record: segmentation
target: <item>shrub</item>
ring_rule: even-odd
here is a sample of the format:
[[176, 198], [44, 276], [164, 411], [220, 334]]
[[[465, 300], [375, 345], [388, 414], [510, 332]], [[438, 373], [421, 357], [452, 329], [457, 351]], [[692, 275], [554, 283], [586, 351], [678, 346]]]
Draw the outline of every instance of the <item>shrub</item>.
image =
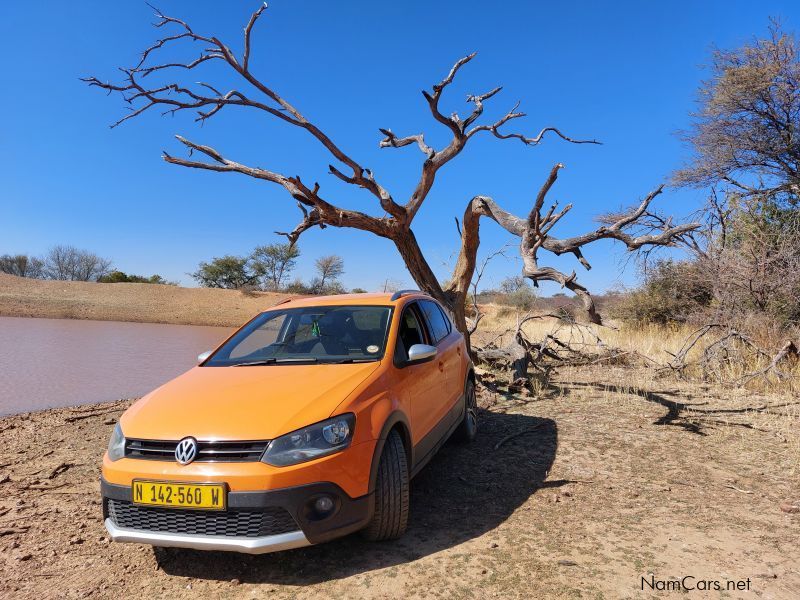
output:
[[296, 260], [300, 255], [300, 249], [295, 245], [285, 244], [272, 244], [256, 247], [250, 257], [250, 264], [255, 276], [259, 278], [264, 288], [277, 291], [282, 288], [296, 265]]
[[118, 270], [115, 270], [108, 274], [101, 276], [97, 281], [101, 283], [145, 283], [169, 285], [177, 285], [177, 282], [170, 282], [166, 280], [161, 276], [157, 274], [147, 277], [139, 275], [130, 275]]
[[110, 272], [112, 262], [86, 250], [79, 249], [73, 246], [63, 245], [58, 245], [51, 248], [43, 258], [42, 272], [46, 278], [55, 280], [78, 281], [96, 281]]
[[298, 278], [286, 286], [285, 291], [292, 294], [309, 295], [313, 293], [313, 292], [302, 280]]
[[248, 258], [228, 255], [213, 258], [211, 262], [201, 262], [198, 271], [190, 275], [204, 287], [231, 289], [236, 289], [257, 283], [257, 276], [250, 269], [248, 265]]
[[[501, 305], [511, 307], [516, 310], [529, 311], [535, 306], [537, 298], [534, 290], [527, 279], [521, 276], [505, 278], [500, 284], [499, 291], [491, 291], [491, 301]], [[510, 313], [515, 311], [504, 311]]]
[[43, 275], [43, 269], [44, 265], [41, 259], [22, 254], [14, 255], [7, 254], [0, 256], [0, 272], [22, 277], [35, 278], [41, 278]]
[[654, 323], [658, 324], [681, 323], [697, 320], [708, 311], [713, 299], [712, 284], [705, 278], [699, 266], [693, 262], [664, 259], [656, 262], [645, 274], [645, 280], [641, 288], [622, 296], [611, 308], [611, 315], [629, 323]]

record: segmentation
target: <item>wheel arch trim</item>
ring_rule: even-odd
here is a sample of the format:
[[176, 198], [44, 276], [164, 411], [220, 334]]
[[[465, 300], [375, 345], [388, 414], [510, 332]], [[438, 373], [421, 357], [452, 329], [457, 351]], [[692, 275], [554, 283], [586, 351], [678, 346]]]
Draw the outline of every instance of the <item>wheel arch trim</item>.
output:
[[406, 453], [409, 465], [413, 464], [413, 446], [410, 435], [410, 427], [407, 416], [400, 410], [394, 410], [387, 418], [384, 423], [379, 437], [376, 441], [376, 445], [371, 464], [369, 482], [369, 493], [374, 492], [376, 483], [379, 463], [385, 444], [391, 430], [399, 426], [400, 433]]

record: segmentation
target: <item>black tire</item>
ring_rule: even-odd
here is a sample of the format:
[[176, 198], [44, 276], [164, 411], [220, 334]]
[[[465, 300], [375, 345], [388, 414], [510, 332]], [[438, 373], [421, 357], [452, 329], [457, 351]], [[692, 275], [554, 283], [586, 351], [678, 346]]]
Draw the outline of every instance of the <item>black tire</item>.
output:
[[477, 403], [475, 386], [472, 380], [468, 378], [465, 388], [465, 413], [463, 419], [454, 433], [454, 438], [461, 442], [468, 443], [473, 441], [477, 434], [478, 425], [477, 410]]
[[407, 459], [403, 443], [400, 435], [396, 430], [392, 430], [386, 440], [379, 463], [376, 482], [374, 514], [368, 526], [361, 533], [367, 540], [374, 541], [389, 540], [401, 537], [406, 530], [407, 526], [409, 506], [409, 475]]

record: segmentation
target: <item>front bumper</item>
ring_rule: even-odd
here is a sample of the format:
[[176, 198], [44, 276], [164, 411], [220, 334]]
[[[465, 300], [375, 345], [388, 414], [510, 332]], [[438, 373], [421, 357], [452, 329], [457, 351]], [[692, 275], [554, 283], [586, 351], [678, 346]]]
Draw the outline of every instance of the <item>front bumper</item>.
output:
[[110, 518], [105, 518], [105, 525], [112, 541], [150, 544], [155, 546], [188, 548], [205, 550], [233, 551], [251, 554], [257, 554], [287, 550], [312, 544], [301, 531], [292, 532], [254, 538], [227, 536], [164, 533], [117, 527]]
[[[351, 498], [336, 484], [323, 482], [267, 491], [248, 491], [228, 492], [227, 510], [223, 512], [202, 511], [177, 508], [142, 507], [132, 504], [132, 487], [112, 484], [101, 479], [104, 522], [113, 541], [210, 550], [235, 551], [254, 554], [278, 551], [324, 542], [362, 529], [368, 523], [374, 509], [374, 497], [370, 494], [357, 498]], [[322, 494], [334, 499], [334, 510], [322, 517], [309, 510], [310, 503]]]

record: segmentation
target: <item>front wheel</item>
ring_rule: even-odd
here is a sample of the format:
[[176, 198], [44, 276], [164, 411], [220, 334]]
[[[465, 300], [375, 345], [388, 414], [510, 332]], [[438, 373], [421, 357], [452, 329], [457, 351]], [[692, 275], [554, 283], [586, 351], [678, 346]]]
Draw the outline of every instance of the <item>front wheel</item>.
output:
[[403, 535], [407, 527], [409, 504], [409, 473], [407, 459], [402, 439], [396, 430], [392, 430], [386, 440], [379, 462], [376, 482], [374, 515], [362, 534], [367, 540], [376, 541], [396, 539]]
[[478, 423], [477, 418], [477, 403], [475, 385], [470, 378], [465, 385], [465, 412], [462, 420], [455, 432], [455, 438], [460, 441], [465, 442], [472, 442], [475, 438], [477, 434]]

